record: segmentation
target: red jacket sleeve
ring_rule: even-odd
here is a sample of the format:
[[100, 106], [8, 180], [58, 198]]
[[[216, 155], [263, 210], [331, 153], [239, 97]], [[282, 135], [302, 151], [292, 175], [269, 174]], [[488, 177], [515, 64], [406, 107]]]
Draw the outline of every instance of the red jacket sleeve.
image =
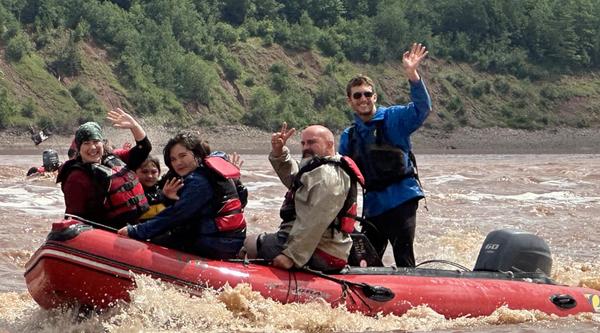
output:
[[94, 186], [89, 176], [82, 170], [73, 170], [69, 175], [65, 182], [64, 182], [62, 190], [64, 194], [64, 199], [66, 208], [65, 211], [66, 214], [72, 214], [84, 217], [89, 214], [87, 203], [93, 200], [93, 190]]

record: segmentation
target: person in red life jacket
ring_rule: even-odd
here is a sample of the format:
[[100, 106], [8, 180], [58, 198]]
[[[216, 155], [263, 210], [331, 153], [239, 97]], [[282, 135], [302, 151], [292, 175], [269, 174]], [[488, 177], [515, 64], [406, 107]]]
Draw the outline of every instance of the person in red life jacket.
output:
[[28, 177], [33, 176], [46, 174], [44, 173], [48, 172], [54, 172], [58, 170], [61, 165], [58, 154], [54, 149], [48, 149], [43, 152], [42, 157], [42, 166], [38, 167], [32, 167], [28, 170], [27, 175]]
[[116, 128], [130, 129], [137, 144], [122, 155], [115, 155], [105, 143], [103, 133], [100, 125], [94, 122], [88, 122], [80, 126], [76, 132], [75, 137], [77, 156], [73, 159], [66, 162], [60, 170], [57, 179], [57, 183], [61, 183], [61, 188], [64, 194], [66, 208], [65, 213], [74, 215], [114, 228], [119, 228], [129, 223], [135, 223], [140, 216], [148, 209], [148, 203], [138, 178], [133, 170], [139, 167], [147, 157], [152, 148], [144, 130], [132, 116], [118, 108], [108, 112], [107, 119], [111, 121]]
[[160, 179], [161, 170], [159, 159], [150, 155], [135, 171], [143, 187], [145, 195], [148, 201], [149, 206], [149, 210], [142, 215], [139, 220], [141, 222], [145, 221], [155, 216], [163, 210], [169, 205], [173, 203], [177, 197], [177, 192], [183, 185], [180, 179], [175, 177], [164, 180]]
[[162, 245], [209, 258], [220, 259], [235, 258], [242, 246], [246, 235], [246, 224], [241, 203], [233, 179], [239, 176], [239, 169], [221, 157], [210, 156], [210, 146], [196, 134], [191, 132], [182, 132], [169, 140], [163, 151], [164, 161], [170, 171], [181, 177], [183, 184], [177, 195], [176, 201], [153, 218], [136, 225], [129, 225], [119, 230], [119, 234], [140, 240], [151, 240]]
[[256, 257], [271, 260], [274, 266], [286, 269], [294, 267], [300, 268], [306, 265], [313, 269], [327, 272], [338, 271], [346, 265], [353, 242], [349, 234], [353, 231], [356, 213], [356, 181], [362, 177], [351, 160], [335, 153], [334, 136], [330, 130], [320, 125], [309, 126], [301, 132], [302, 159], [300, 163], [291, 158], [289, 150], [285, 145], [288, 138], [294, 134], [295, 129], [288, 130], [285, 122], [280, 132], [272, 134], [271, 144], [272, 148], [269, 159], [274, 169], [282, 182], [288, 189], [280, 214], [283, 221], [276, 233], [264, 233], [247, 239], [245, 245], [246, 255], [250, 258]]
[[39, 167], [32, 167], [27, 171], [26, 176], [29, 177], [45, 174], [45, 168], [42, 166]]

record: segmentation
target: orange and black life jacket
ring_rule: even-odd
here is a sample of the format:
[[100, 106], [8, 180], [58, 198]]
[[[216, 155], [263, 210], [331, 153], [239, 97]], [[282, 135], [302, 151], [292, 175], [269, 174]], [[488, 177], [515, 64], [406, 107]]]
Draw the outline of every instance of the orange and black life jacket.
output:
[[[113, 155], [110, 155], [104, 159], [103, 164], [95, 164], [91, 165], [91, 169], [94, 180], [98, 181], [103, 185], [106, 190], [107, 195], [105, 196], [104, 205], [107, 211], [105, 216], [109, 220], [119, 220], [124, 216], [130, 217], [134, 215], [136, 219], [149, 209], [148, 201], [144, 193], [143, 187], [135, 173], [131, 170], [127, 168], [126, 163]], [[126, 221], [133, 224], [136, 221]]]
[[243, 213], [247, 200], [247, 191], [240, 181], [240, 172], [238, 168], [223, 158], [218, 156], [209, 156], [203, 159], [202, 164], [209, 172], [209, 179], [213, 188], [214, 196], [213, 206], [215, 213], [214, 221], [219, 232], [229, 232], [246, 228], [246, 221]]
[[285, 221], [291, 221], [296, 219], [295, 200], [294, 200], [296, 191], [302, 186], [301, 177], [304, 173], [311, 171], [325, 164], [334, 164], [339, 166], [350, 176], [351, 182], [351, 186], [349, 190], [343, 206], [336, 217], [332, 222], [331, 227], [339, 231], [347, 233], [351, 233], [354, 229], [355, 222], [357, 217], [357, 182], [364, 187], [364, 179], [360, 171], [352, 159], [344, 155], [339, 161], [323, 157], [315, 157], [306, 165], [302, 167], [294, 177], [293, 185], [286, 194], [283, 205], [280, 210], [280, 217]]

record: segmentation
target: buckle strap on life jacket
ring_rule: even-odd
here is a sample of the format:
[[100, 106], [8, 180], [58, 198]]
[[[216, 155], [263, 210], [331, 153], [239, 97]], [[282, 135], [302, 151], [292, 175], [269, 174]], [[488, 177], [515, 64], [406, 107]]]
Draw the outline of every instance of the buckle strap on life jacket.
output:
[[126, 206], [136, 206], [145, 199], [146, 199], [145, 195], [139, 194], [137, 195], [129, 198], [124, 202], [116, 204], [109, 202], [108, 204], [111, 208], [116, 209]]
[[335, 219], [330, 225], [330, 228], [349, 233], [354, 230], [354, 223], [357, 212], [356, 198], [357, 196], [357, 182], [364, 184], [364, 178], [353, 160], [349, 157], [343, 156], [339, 161], [328, 158], [318, 157], [313, 158], [310, 162], [299, 170], [294, 177], [291, 189], [286, 193], [286, 197], [280, 211], [281, 218], [285, 221], [293, 221], [296, 217], [295, 204], [294, 200], [296, 191], [302, 186], [300, 179], [304, 173], [311, 171], [325, 164], [334, 164], [340, 166], [349, 177], [351, 181], [351, 185], [343, 205]]

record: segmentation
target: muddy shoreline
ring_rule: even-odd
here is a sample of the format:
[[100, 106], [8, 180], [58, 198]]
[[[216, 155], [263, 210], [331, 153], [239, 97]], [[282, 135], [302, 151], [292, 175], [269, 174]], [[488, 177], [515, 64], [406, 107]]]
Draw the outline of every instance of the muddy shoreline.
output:
[[[478, 129], [470, 128], [462, 128], [449, 132], [445, 132], [421, 129], [412, 136], [413, 149], [416, 154], [600, 154], [600, 129], [582, 129], [564, 128], [536, 131], [529, 131], [499, 128]], [[269, 139], [271, 133], [249, 127], [236, 125], [214, 128], [197, 128], [203, 137], [208, 140], [213, 150], [235, 151], [241, 154], [267, 154], [270, 148]], [[65, 155], [72, 138], [68, 136], [53, 135], [36, 147], [27, 132], [2, 131], [0, 135], [0, 154], [4, 155], [41, 153], [46, 149], [52, 148]], [[175, 133], [176, 129], [154, 127], [145, 129], [153, 144], [153, 154], [160, 155], [165, 142]], [[131, 139], [130, 131], [105, 128], [106, 135], [116, 147]], [[293, 152], [298, 150], [298, 134], [290, 142]]]

